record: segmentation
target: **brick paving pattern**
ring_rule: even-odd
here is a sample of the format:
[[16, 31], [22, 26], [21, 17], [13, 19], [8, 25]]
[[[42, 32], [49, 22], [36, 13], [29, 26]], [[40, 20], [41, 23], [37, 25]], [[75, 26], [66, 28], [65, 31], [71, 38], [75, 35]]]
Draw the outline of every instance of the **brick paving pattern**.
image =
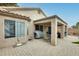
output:
[[58, 43], [57, 46], [53, 46], [49, 43], [44, 41], [43, 39], [38, 39], [37, 41], [37, 39], [30, 41], [28, 41], [25, 45], [18, 47], [14, 48], [12, 47], [0, 49], [0, 56], [68, 56], [66, 55], [71, 56], [76, 56], [74, 55], [78, 56], [77, 55], [79, 56], [79, 45], [76, 45], [71, 42], [73, 41], [69, 39], [73, 39], [71, 38], [76, 39], [74, 37], [70, 37], [68, 38], [62, 39], [58, 39]]

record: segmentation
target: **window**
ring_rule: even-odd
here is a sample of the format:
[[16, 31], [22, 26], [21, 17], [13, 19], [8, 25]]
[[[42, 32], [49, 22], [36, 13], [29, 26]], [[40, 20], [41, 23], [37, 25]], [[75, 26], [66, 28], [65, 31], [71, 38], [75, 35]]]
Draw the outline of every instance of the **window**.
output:
[[43, 27], [44, 26], [40, 25], [40, 31], [43, 31]]
[[18, 22], [10, 20], [5, 20], [5, 38], [16, 37], [14, 36], [18, 37], [25, 36], [25, 23], [23, 22]]
[[15, 21], [7, 20], [5, 20], [5, 38], [14, 37], [15, 37]]
[[41, 31], [43, 31], [43, 25], [35, 25], [35, 29]]
[[39, 25], [35, 25], [35, 29], [38, 30], [39, 30]]
[[48, 30], [48, 34], [51, 34], [51, 27], [49, 25]]

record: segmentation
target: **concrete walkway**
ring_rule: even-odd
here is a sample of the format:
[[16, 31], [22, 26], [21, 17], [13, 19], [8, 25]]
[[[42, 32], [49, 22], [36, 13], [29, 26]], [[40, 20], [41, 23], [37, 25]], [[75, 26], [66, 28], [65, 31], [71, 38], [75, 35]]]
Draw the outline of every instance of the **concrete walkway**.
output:
[[66, 55], [71, 56], [73, 56], [78, 55], [79, 57], [79, 46], [72, 43], [73, 42], [69, 39], [73, 37], [67, 37], [69, 38], [62, 39], [58, 39], [58, 45], [57, 46], [53, 46], [49, 43], [44, 41], [45, 40], [39, 39], [37, 41], [37, 39], [30, 41], [29, 41], [24, 45], [19, 47], [13, 48], [14, 47], [0, 49], [0, 55], [3, 56], [68, 56]]

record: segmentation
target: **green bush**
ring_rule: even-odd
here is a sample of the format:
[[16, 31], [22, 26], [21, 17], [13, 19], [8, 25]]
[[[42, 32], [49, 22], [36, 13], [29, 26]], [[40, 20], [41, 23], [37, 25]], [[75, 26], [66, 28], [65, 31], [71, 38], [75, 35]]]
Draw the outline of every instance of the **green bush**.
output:
[[79, 41], [75, 42], [73, 42], [71, 43], [78, 44], [79, 44]]

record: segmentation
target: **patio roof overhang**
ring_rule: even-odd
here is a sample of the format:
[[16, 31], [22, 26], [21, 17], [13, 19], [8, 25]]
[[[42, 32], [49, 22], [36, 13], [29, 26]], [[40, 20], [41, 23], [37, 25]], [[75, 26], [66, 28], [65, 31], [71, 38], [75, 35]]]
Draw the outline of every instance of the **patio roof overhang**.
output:
[[[56, 15], [53, 15], [54, 16], [46, 17], [46, 18], [39, 19], [34, 21], [34, 23], [36, 24], [36, 23], [42, 23], [43, 22], [44, 23], [44, 22], [51, 22], [51, 20], [54, 20], [54, 18], [57, 18], [58, 20], [57, 21], [63, 24], [68, 25], [66, 22], [59, 17], [59, 16]], [[44, 21], [44, 22], [43, 22]]]

